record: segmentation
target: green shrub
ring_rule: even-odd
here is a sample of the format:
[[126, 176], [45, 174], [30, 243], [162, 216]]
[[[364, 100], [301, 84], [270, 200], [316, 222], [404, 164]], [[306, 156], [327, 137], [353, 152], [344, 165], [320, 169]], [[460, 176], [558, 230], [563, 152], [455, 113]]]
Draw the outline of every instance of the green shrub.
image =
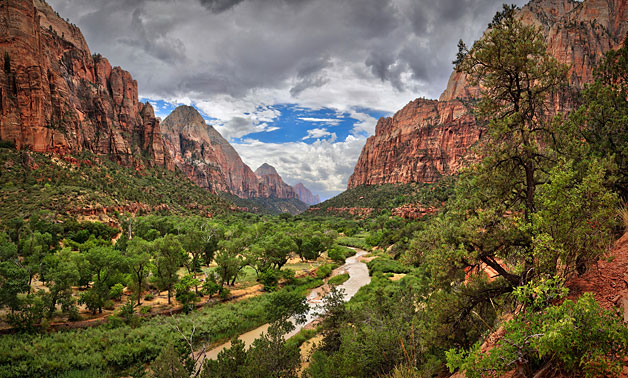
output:
[[117, 283], [111, 287], [109, 293], [109, 298], [116, 300], [120, 300], [121, 298], [123, 293], [124, 287], [121, 283]]
[[350, 277], [348, 273], [344, 273], [333, 277], [328, 280], [328, 284], [333, 285], [340, 285], [348, 280]]
[[152, 301], [155, 297], [154, 294], [151, 293], [147, 293], [144, 298], [144, 300], [148, 301]]
[[355, 255], [356, 251], [352, 249], [345, 246], [337, 245], [333, 245], [328, 251], [328, 257], [333, 260], [340, 263], [344, 262], [346, 258]]
[[391, 259], [387, 257], [379, 257], [374, 259], [367, 263], [369, 270], [370, 275], [374, 275], [376, 273], [410, 273], [414, 269], [410, 266], [404, 264], [399, 261]]
[[328, 277], [332, 272], [338, 265], [329, 263], [327, 264], [322, 265], [317, 269], [316, 274], [316, 278], [322, 279]]
[[601, 308], [591, 293], [586, 293], [575, 302], [566, 299], [560, 306], [552, 306], [538, 312], [526, 313], [504, 325], [505, 333], [501, 341], [487, 353], [481, 353], [479, 341], [469, 352], [452, 349], [447, 354], [447, 364], [452, 372], [456, 369], [465, 370], [467, 377], [474, 378], [497, 375], [513, 369], [516, 366], [525, 371], [530, 371], [550, 363], [555, 368], [562, 368], [565, 372], [587, 377], [617, 376], [621, 372], [624, 360], [628, 355], [628, 330], [619, 317], [607, 310]]
[[367, 242], [362, 238], [356, 237], [339, 237], [336, 239], [336, 243], [340, 245], [345, 246], [357, 248], [365, 250], [370, 250], [371, 248]]

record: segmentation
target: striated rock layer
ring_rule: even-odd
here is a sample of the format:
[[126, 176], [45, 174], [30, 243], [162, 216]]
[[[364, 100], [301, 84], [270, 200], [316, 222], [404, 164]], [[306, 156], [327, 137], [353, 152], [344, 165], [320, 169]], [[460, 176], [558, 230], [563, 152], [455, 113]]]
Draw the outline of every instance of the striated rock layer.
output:
[[297, 183], [293, 188], [297, 195], [300, 200], [305, 203], [309, 205], [315, 205], [321, 202], [319, 195], [313, 195], [311, 191], [301, 183]]
[[107, 60], [99, 55], [92, 55], [79, 29], [63, 20], [43, 0], [5, 0], [0, 3], [0, 84], [0, 140], [13, 142], [19, 150], [25, 148], [44, 153], [61, 153], [89, 151], [99, 155], [104, 155], [121, 164], [134, 167], [159, 166], [174, 170], [174, 164], [162, 141], [159, 124], [150, 105], [138, 102], [137, 83], [129, 73], [118, 67], [112, 67]]
[[[217, 193], [222, 192], [230, 193], [242, 198], [264, 198], [295, 199], [299, 198], [294, 189], [284, 182], [274, 168], [267, 164], [262, 165], [256, 172], [252, 171], [249, 166], [244, 163], [235, 149], [211, 126], [207, 124], [199, 112], [194, 107], [182, 105], [176, 108], [161, 124], [161, 133], [167, 148], [177, 166], [194, 182], [200, 186]], [[311, 197], [315, 199], [307, 188], [303, 187]]]
[[270, 197], [268, 187], [262, 184], [254, 172], [245, 164], [232, 146], [212, 126], [208, 125], [196, 109], [190, 106], [179, 106], [162, 122], [161, 131], [168, 150], [172, 156], [176, 165], [184, 171], [189, 178], [200, 186], [215, 192], [228, 192], [243, 198]]
[[270, 197], [292, 199], [298, 199], [297, 194], [292, 187], [285, 183], [275, 169], [275, 168], [264, 162], [255, 172], [255, 173], [262, 184], [268, 188], [269, 196]]
[[[481, 137], [481, 131], [460, 100], [477, 94], [478, 90], [467, 85], [464, 75], [455, 72], [451, 75], [446, 89], [437, 101], [421, 99], [412, 101], [392, 117], [379, 119], [374, 136], [369, 137], [348, 183], [348, 189], [358, 186], [390, 183], [433, 182], [442, 176], [454, 173], [465, 163], [469, 148]], [[592, 81], [594, 69], [606, 51], [620, 47], [628, 31], [628, 2], [624, 0], [586, 0], [579, 2], [572, 0], [533, 0], [523, 7], [518, 16], [527, 24], [533, 24], [540, 27], [545, 36], [549, 51], [559, 62], [570, 64], [569, 81], [573, 88], [582, 88], [583, 84]], [[570, 99], [560, 99], [557, 108], [568, 106], [565, 102]]]

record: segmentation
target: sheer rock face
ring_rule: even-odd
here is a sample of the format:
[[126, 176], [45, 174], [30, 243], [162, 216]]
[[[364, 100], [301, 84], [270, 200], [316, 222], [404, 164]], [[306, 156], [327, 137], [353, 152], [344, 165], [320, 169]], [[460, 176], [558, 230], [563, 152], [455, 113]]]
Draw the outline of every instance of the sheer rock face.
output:
[[0, 139], [13, 142], [18, 149], [29, 149], [45, 153], [61, 153], [89, 151], [99, 155], [104, 155], [121, 164], [138, 168], [157, 165], [174, 170], [174, 164], [164, 147], [158, 122], [151, 106], [138, 101], [137, 82], [133, 80], [130, 74], [118, 67], [112, 67], [106, 59], [92, 55], [79, 29], [63, 20], [43, 0], [5, 0], [0, 3], [0, 64]]
[[283, 198], [289, 199], [293, 198], [298, 199], [297, 194], [292, 187], [285, 183], [275, 169], [275, 168], [264, 162], [255, 172], [261, 183], [267, 187], [269, 191], [268, 197]]
[[212, 126], [208, 125], [195, 108], [188, 106], [178, 106], [162, 123], [161, 132], [167, 147], [174, 160], [175, 164], [184, 171], [189, 178], [200, 186], [215, 192], [228, 192], [243, 198], [270, 197], [268, 187], [262, 184], [256, 175], [241, 159], [235, 150]]
[[313, 195], [311, 191], [301, 183], [297, 183], [293, 188], [297, 195], [300, 200], [308, 205], [315, 205], [321, 202], [319, 195]]
[[[455, 173], [468, 159], [468, 149], [481, 137], [481, 131], [460, 100], [477, 95], [479, 90], [468, 85], [463, 74], [454, 71], [450, 77], [447, 87], [438, 101], [418, 99], [409, 103], [392, 117], [379, 119], [375, 134], [367, 140], [347, 187], [389, 183], [432, 182], [444, 175]], [[585, 0], [581, 3], [571, 0], [533, 0], [519, 11], [518, 17], [526, 23], [540, 27], [545, 36], [549, 52], [560, 62], [570, 65], [569, 80], [572, 87], [580, 89], [585, 83], [593, 81], [593, 71], [605, 52], [620, 47], [628, 31], [628, 3], [624, 0]], [[563, 98], [555, 104], [558, 109], [569, 107], [569, 98]]]

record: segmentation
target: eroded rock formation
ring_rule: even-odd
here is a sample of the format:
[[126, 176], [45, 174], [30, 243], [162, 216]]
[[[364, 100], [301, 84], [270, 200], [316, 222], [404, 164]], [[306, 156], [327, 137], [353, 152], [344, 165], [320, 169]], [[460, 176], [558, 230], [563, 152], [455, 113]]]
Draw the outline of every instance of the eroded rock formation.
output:
[[202, 187], [217, 192], [228, 192], [243, 198], [268, 197], [270, 194], [267, 186], [261, 184], [255, 173], [245, 164], [232, 146], [212, 126], [208, 125], [196, 109], [190, 106], [179, 106], [162, 122], [161, 131], [169, 151], [173, 158], [176, 165], [183, 170], [190, 179]]
[[13, 142], [18, 149], [31, 149], [38, 152], [64, 154], [70, 152], [90, 151], [98, 155], [104, 155], [121, 164], [141, 168], [148, 166], [160, 166], [174, 170], [174, 164], [164, 147], [158, 122], [151, 106], [138, 101], [137, 83], [129, 73], [118, 67], [112, 67], [107, 60], [99, 55], [92, 55], [79, 29], [63, 20], [43, 0], [5, 0], [0, 3], [0, 101], [0, 140]]
[[[412, 101], [392, 117], [379, 119], [375, 134], [367, 140], [347, 187], [388, 183], [433, 182], [442, 176], [454, 173], [466, 162], [469, 149], [481, 135], [481, 131], [460, 100], [476, 94], [478, 90], [467, 85], [464, 75], [454, 72], [438, 101], [419, 99]], [[620, 47], [628, 30], [628, 3], [624, 0], [586, 0], [579, 2], [572, 0], [533, 0], [519, 11], [519, 17], [527, 24], [533, 24], [540, 27], [545, 36], [549, 51], [559, 61], [570, 65], [569, 80], [572, 88], [581, 88], [583, 84], [592, 81], [593, 71], [605, 52]], [[558, 109], [568, 106], [567, 99], [561, 99], [556, 105]]]
[[311, 191], [301, 183], [297, 183], [293, 188], [297, 195], [300, 200], [305, 203], [309, 205], [315, 205], [321, 202], [319, 195], [313, 195]]
[[268, 188], [269, 197], [281, 198], [292, 199], [290, 198], [298, 199], [297, 194], [292, 187], [285, 183], [275, 169], [275, 168], [264, 162], [255, 172], [261, 183]]

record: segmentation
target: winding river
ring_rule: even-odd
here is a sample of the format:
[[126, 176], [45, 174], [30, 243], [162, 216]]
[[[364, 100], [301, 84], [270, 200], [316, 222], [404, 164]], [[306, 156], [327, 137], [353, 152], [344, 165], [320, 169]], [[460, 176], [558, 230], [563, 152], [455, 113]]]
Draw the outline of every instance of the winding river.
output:
[[[332, 276], [345, 273], [349, 274], [350, 278], [338, 287], [344, 289], [345, 295], [345, 301], [350, 300], [358, 291], [361, 287], [370, 283], [370, 278], [366, 264], [358, 259], [368, 252], [356, 249], [357, 253], [353, 256], [346, 259], [344, 264], [338, 268], [333, 272]], [[301, 324], [297, 324], [294, 330], [286, 335], [286, 339], [292, 337], [305, 327], [317, 320], [317, 307], [321, 304], [322, 300], [323, 288], [320, 287], [311, 291], [307, 298], [307, 302], [310, 308], [306, 316], [306, 322]], [[237, 338], [244, 341], [246, 347], [249, 347], [255, 339], [259, 338], [261, 334], [267, 332], [270, 324], [265, 324], [241, 335]], [[214, 348], [206, 352], [204, 357], [200, 362], [205, 359], [216, 359], [219, 353], [223, 350], [231, 346], [231, 340]]]

